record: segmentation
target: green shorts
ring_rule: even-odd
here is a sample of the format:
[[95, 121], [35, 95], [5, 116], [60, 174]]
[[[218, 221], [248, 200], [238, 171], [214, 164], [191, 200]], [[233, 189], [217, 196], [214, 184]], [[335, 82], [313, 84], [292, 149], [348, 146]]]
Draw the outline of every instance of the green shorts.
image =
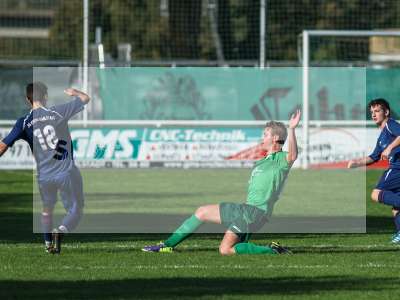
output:
[[231, 203], [226, 202], [220, 204], [220, 216], [222, 225], [226, 227], [229, 230], [235, 233], [239, 238], [241, 242], [246, 242], [250, 239], [251, 234], [259, 230], [267, 221], [266, 212], [256, 207], [247, 204], [243, 204]]

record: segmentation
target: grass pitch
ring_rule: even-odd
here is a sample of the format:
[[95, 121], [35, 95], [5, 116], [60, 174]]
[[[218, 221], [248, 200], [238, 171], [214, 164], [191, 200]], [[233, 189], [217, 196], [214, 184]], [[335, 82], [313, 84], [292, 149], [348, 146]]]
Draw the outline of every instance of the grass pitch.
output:
[[[0, 175], [0, 299], [37, 299], [50, 297], [54, 299], [189, 299], [197, 298], [208, 299], [222, 298], [229, 299], [398, 299], [398, 287], [400, 283], [400, 266], [398, 258], [400, 248], [389, 243], [393, 228], [390, 209], [382, 205], [372, 204], [366, 197], [380, 176], [381, 171], [368, 171], [363, 194], [367, 208], [367, 234], [260, 234], [254, 236], [253, 242], [266, 245], [272, 240], [277, 240], [291, 248], [296, 254], [291, 256], [247, 256], [221, 257], [218, 253], [218, 246], [222, 236], [217, 234], [195, 235], [183, 243], [175, 253], [169, 254], [144, 253], [139, 250], [143, 245], [156, 243], [165, 238], [166, 234], [75, 234], [68, 236], [61, 256], [45, 255], [40, 234], [32, 234], [32, 193], [35, 189], [31, 172], [2, 171]], [[123, 203], [134, 192], [135, 197], [149, 199], [149, 205], [142, 210], [153, 210], [159, 200], [169, 204], [169, 208], [160, 212], [175, 213], [178, 206], [181, 214], [190, 213], [194, 205], [224, 201], [240, 201], [245, 195], [249, 170], [135, 170], [126, 174], [131, 180], [119, 186], [118, 191], [103, 191], [101, 181], [94, 179], [116, 176], [120, 179], [123, 174], [113, 170], [83, 171], [88, 202], [99, 201], [99, 195], [108, 195]], [[311, 178], [320, 178], [321, 174], [294, 170], [291, 176], [299, 188], [309, 186]], [[331, 196], [332, 201], [343, 199], [341, 193], [352, 191], [344, 189]], [[280, 201], [292, 198], [290, 185]], [[355, 173], [344, 173], [349, 175], [344, 182], [349, 182]], [[203, 188], [209, 184], [215, 189]], [[92, 213], [101, 212], [96, 210], [94, 204]], [[295, 184], [292, 191], [297, 192]]]

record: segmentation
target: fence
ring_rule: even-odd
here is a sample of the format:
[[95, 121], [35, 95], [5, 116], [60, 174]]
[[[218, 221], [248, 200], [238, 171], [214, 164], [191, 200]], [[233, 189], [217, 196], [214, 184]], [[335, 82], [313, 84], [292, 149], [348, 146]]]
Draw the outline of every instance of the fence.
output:
[[[104, 0], [2, 0], [0, 4], [0, 58], [3, 63], [21, 61], [29, 61], [36, 65], [41, 61], [63, 61], [78, 62], [83, 60], [83, 30], [84, 26], [83, 3], [88, 2], [88, 40], [91, 45], [103, 42], [108, 65], [158, 65], [162, 64], [205, 65], [256, 65], [265, 60], [266, 65], [276, 63], [295, 62], [299, 60], [298, 45], [298, 36], [304, 30], [350, 29], [363, 30], [391, 29], [400, 27], [400, 3], [395, 0], [372, 1], [266, 0], [247, 1], [243, 0], [150, 0], [146, 1]], [[350, 61], [368, 61], [372, 46], [368, 42], [350, 47], [348, 43], [338, 47], [339, 51], [333, 49], [329, 43], [321, 43], [317, 45], [315, 60], [319, 59], [320, 55], [329, 56], [337, 62]], [[96, 63], [96, 55], [91, 55], [92, 62]]]

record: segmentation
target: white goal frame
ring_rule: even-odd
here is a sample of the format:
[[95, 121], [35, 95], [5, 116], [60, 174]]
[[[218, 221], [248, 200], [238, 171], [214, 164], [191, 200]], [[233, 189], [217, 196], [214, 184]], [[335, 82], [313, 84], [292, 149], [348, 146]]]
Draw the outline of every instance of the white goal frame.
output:
[[303, 125], [302, 129], [303, 143], [302, 168], [307, 170], [309, 163], [308, 159], [309, 149], [309, 127], [310, 123], [309, 116], [309, 78], [310, 56], [310, 38], [314, 36], [326, 36], [365, 37], [381, 36], [392, 37], [400, 37], [400, 31], [379, 31], [357, 30], [304, 30], [302, 33], [302, 85], [303, 89], [302, 98], [303, 105], [302, 106], [303, 112], [302, 121]]

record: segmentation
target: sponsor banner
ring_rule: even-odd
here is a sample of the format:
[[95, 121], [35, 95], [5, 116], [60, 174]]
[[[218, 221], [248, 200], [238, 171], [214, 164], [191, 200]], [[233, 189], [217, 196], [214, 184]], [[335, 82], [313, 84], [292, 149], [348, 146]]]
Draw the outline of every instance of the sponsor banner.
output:
[[[141, 67], [129, 68], [113, 68], [97, 69], [97, 74], [103, 107], [104, 118], [108, 120], [241, 120], [285, 120], [301, 106], [302, 84], [302, 68], [291, 67], [258, 69], [254, 68], [185, 67], [175, 68]], [[311, 120], [362, 120], [366, 117], [365, 100], [374, 95], [388, 95], [382, 91], [396, 91], [390, 84], [381, 84], [374, 94], [367, 93], [367, 74], [372, 79], [387, 73], [383, 71], [367, 73], [367, 69], [363, 68], [320, 67], [310, 69], [310, 91], [309, 96]]]
[[[35, 167], [33, 156], [29, 146], [29, 144], [21, 140], [15, 143], [0, 159], [0, 169], [31, 169]], [[0, 128], [0, 140], [3, 140], [6, 136], [11, 130], [11, 128]]]
[[137, 160], [139, 151], [143, 140], [145, 129], [73, 129], [71, 132], [72, 142], [74, 150], [74, 156], [76, 160], [103, 160], [126, 159]]
[[139, 160], [174, 161], [220, 161], [227, 160], [229, 156], [255, 145], [261, 140], [262, 132], [261, 128], [209, 128], [207, 129], [180, 128], [176, 129], [152, 129], [147, 131], [143, 139], [139, 153]]
[[[364, 128], [313, 128], [310, 132], [309, 161], [311, 165], [327, 164], [341, 162], [366, 156], [373, 150], [376, 140], [378, 132], [376, 129], [368, 130]], [[299, 137], [299, 143], [301, 146], [301, 137]], [[370, 135], [370, 139], [366, 137]], [[375, 136], [374, 131], [377, 133]]]
[[[213, 162], [237, 160], [254, 160], [262, 158], [266, 153], [258, 146], [262, 135], [262, 128], [161, 128], [153, 129], [145, 128], [143, 129], [81, 129], [72, 131], [76, 159], [86, 161], [100, 160], [119, 161], [112, 166], [139, 166], [135, 164], [131, 165], [125, 161], [154, 162], [171, 162], [171, 166], [183, 166], [180, 162]], [[373, 148], [378, 133], [378, 129], [352, 128], [312, 128], [310, 132], [309, 158], [311, 164], [324, 164], [335, 163], [367, 155]], [[298, 129], [298, 138], [300, 159], [302, 154], [302, 137]], [[148, 166], [161, 166], [156, 163]], [[299, 164], [299, 158], [295, 166]], [[169, 164], [161, 164], [166, 167]]]
[[[188, 67], [171, 68], [147, 67], [115, 68], [96, 69], [99, 82], [99, 91], [102, 101], [104, 119], [112, 120], [225, 120], [286, 120], [297, 108], [302, 106], [302, 68], [290, 67], [279, 68], [275, 67], [262, 69], [252, 68]], [[397, 103], [398, 95], [398, 83], [400, 79], [400, 68], [381, 69], [349, 67], [311, 67], [309, 71], [309, 116], [311, 120], [362, 120], [369, 117], [369, 113], [366, 109], [366, 99], [385, 98], [391, 103], [391, 116], [400, 119], [400, 107]]]
[[215, 161], [143, 161], [121, 160], [91, 160], [89, 161], [77, 160], [78, 167], [83, 168], [182, 168], [186, 169], [193, 168], [251, 168], [254, 164], [254, 160], [233, 161], [229, 160]]
[[[263, 131], [258, 128], [218, 128], [202, 129], [186, 128], [160, 129], [138, 128], [136, 129], [82, 129], [72, 130], [72, 135], [75, 159], [83, 166], [103, 166], [104, 162], [115, 162], [111, 166], [131, 167], [154, 166], [166, 166], [162, 162], [171, 162], [170, 167], [186, 167], [179, 162], [197, 162], [190, 165], [201, 167], [210, 162], [223, 162], [228, 160], [229, 156], [253, 146], [259, 142]], [[242, 166], [236, 163], [226, 163], [222, 166]], [[138, 162], [155, 162], [149, 165], [136, 163]], [[103, 161], [98, 163], [95, 161]]]
[[[75, 160], [79, 166], [87, 168], [109, 167], [116, 168], [137, 168], [160, 167], [182, 168], [221, 167], [252, 167], [252, 161], [262, 158], [266, 154], [259, 145], [263, 132], [262, 128], [183, 128], [96, 128], [72, 129], [71, 133]], [[373, 150], [379, 131], [375, 128], [311, 128], [310, 133], [309, 159], [312, 166], [325, 167], [352, 159], [366, 156]], [[27, 143], [19, 141], [2, 157], [0, 166], [4, 169], [32, 168], [34, 166], [31, 153]], [[299, 157], [294, 167], [300, 166], [303, 151], [302, 147], [301, 128], [297, 132], [299, 148]], [[10, 129], [0, 129], [1, 139], [8, 133]]]
[[71, 134], [74, 148], [74, 155], [77, 160], [127, 160], [150, 161], [213, 161], [226, 160], [230, 155], [255, 145], [260, 141], [262, 130], [258, 128], [222, 128], [200, 129], [187, 128], [171, 129], [157, 129], [139, 128], [137, 129], [82, 129], [72, 130]]

